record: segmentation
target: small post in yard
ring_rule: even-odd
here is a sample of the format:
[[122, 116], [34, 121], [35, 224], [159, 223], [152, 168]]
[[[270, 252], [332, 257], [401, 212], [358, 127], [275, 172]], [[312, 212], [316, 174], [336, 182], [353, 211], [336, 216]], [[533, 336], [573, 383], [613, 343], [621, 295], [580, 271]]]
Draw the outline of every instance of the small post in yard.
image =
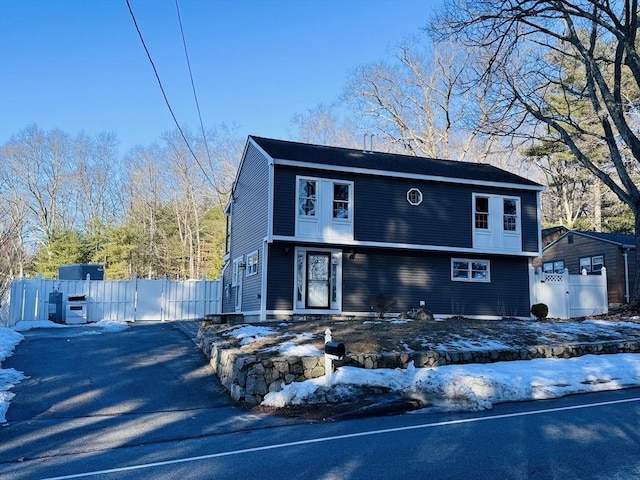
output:
[[333, 370], [332, 360], [344, 357], [346, 350], [344, 343], [333, 342], [331, 330], [328, 327], [325, 331], [325, 385], [330, 387]]
[[[332, 360], [326, 352], [326, 347], [325, 350], [325, 386], [331, 386], [331, 380], [333, 367]], [[325, 345], [332, 341], [332, 332], [328, 327], [325, 331]]]

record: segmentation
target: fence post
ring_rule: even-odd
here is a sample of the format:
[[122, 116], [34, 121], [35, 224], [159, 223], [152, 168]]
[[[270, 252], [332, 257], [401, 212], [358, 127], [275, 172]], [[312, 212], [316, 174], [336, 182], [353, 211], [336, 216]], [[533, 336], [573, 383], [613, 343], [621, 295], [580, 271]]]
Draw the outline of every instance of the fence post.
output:
[[167, 274], [164, 274], [162, 280], [161, 306], [161, 310], [160, 314], [161, 318], [161, 322], [165, 321], [166, 300], [167, 278]]
[[133, 310], [133, 321], [135, 322], [137, 319], [137, 312], [138, 290], [138, 278], [136, 273], [134, 273], [132, 278], [133, 284], [134, 293], [133, 294], [134, 301]]
[[601, 289], [603, 310], [603, 314], [608, 314], [608, 295], [607, 276], [606, 274], [607, 270], [603, 264], [600, 272], [601, 280]]
[[562, 288], [564, 293], [563, 310], [564, 310], [562, 318], [567, 319], [571, 318], [570, 315], [570, 300], [571, 296], [570, 279], [569, 272], [568, 268], [564, 268], [562, 276]]

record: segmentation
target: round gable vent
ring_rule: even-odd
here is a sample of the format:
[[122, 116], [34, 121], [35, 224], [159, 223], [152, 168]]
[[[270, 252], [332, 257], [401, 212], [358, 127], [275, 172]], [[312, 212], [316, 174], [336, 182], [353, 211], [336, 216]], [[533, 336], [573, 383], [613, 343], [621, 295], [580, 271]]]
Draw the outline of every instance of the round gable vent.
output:
[[416, 206], [421, 204], [423, 200], [423, 196], [420, 190], [416, 188], [412, 188], [408, 190], [407, 195], [407, 201], [412, 205]]

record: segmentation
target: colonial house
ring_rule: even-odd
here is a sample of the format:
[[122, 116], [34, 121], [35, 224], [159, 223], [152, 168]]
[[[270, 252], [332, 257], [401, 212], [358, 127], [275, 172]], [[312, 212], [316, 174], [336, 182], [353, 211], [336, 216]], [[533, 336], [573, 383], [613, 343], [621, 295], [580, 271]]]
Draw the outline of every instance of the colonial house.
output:
[[565, 231], [562, 235], [543, 248], [542, 265], [543, 270], [548, 273], [560, 273], [566, 269], [572, 274], [579, 274], [583, 271], [587, 274], [598, 274], [604, 265], [606, 269], [608, 300], [610, 304], [620, 304], [629, 302], [630, 285], [635, 277], [636, 239], [634, 235], [598, 232], [574, 231]]
[[438, 317], [458, 315], [474, 318], [526, 317], [530, 315], [530, 266], [533, 258], [541, 256], [540, 185], [512, 173], [487, 165], [315, 145], [250, 136], [246, 143], [226, 211], [228, 228], [223, 280], [223, 314], [241, 314], [247, 321], [300, 318], [322, 315], [345, 318], [398, 313], [422, 306]]

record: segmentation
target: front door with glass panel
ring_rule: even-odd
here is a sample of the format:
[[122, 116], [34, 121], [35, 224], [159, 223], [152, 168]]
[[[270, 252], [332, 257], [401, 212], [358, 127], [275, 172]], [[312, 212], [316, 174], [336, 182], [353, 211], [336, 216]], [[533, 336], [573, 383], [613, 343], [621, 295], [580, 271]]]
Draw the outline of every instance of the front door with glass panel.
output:
[[295, 310], [302, 311], [308, 309], [337, 311], [341, 310], [342, 282], [342, 252], [338, 250], [327, 250], [296, 248], [295, 275]]
[[330, 276], [331, 254], [322, 252], [307, 252], [307, 285], [306, 308], [324, 308], [326, 309], [330, 307], [331, 277]]

